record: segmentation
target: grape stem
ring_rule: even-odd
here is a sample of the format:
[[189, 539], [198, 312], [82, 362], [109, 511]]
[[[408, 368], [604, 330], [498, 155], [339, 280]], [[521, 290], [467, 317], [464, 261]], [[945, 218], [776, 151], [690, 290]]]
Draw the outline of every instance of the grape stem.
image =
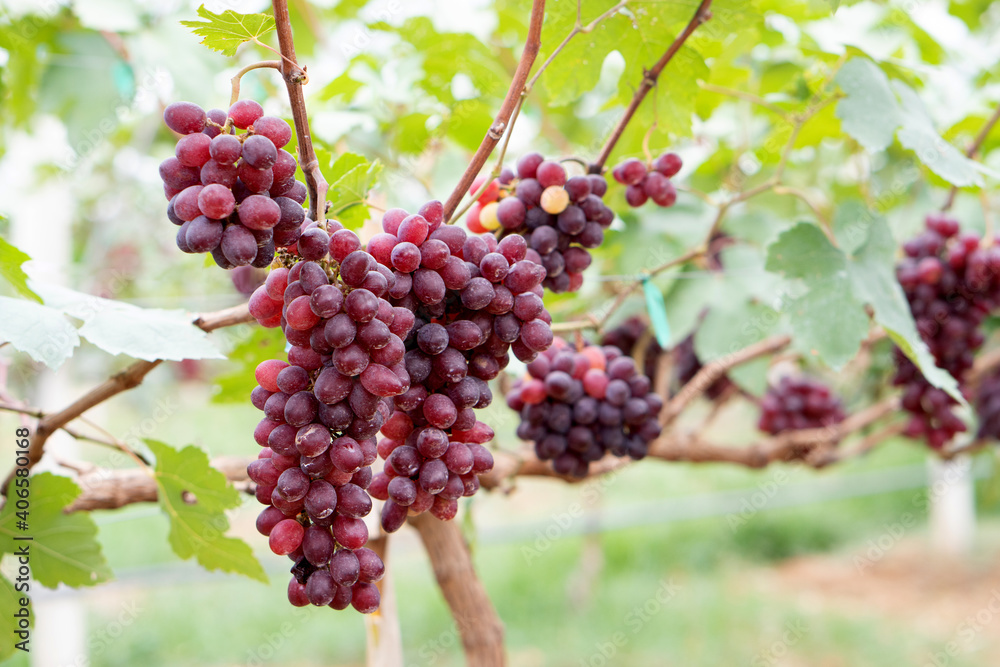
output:
[[712, 0], [702, 0], [688, 24], [672, 43], [662, 57], [651, 69], [646, 71], [642, 81], [625, 112], [612, 132], [594, 163], [590, 167], [590, 173], [601, 174], [606, 163], [636, 111], [648, 93], [657, 83], [658, 78], [663, 70], [679, 50], [684, 43], [699, 26], [711, 18], [710, 7]]
[[[967, 149], [964, 154], [969, 158], [973, 159], [980, 149], [994, 127], [1000, 119], [1000, 105], [994, 112], [986, 122]], [[956, 198], [959, 188], [953, 185], [945, 202], [941, 208], [942, 213], [950, 210]]]
[[[518, 106], [523, 93], [526, 80], [540, 48], [541, 44], [540, 38], [544, 13], [545, 0], [533, 0], [527, 40], [510, 86], [499, 111], [467, 168], [444, 206], [444, 218], [449, 221], [469, 187], [493, 151], [503, 134], [508, 131], [512, 115]], [[282, 0], [274, 0], [276, 5]]]
[[[116, 395], [139, 385], [148, 373], [158, 366], [163, 360], [140, 360], [135, 362], [88, 392], [68, 406], [57, 412], [45, 414], [39, 413], [39, 420], [31, 441], [27, 456], [28, 462], [26, 468], [31, 469], [42, 457], [47, 440], [56, 431], [62, 429], [70, 422], [78, 418], [90, 409]], [[246, 304], [202, 315], [193, 321], [194, 325], [206, 332], [253, 321]], [[10, 472], [3, 483], [2, 494], [6, 496], [9, 484], [15, 473], [16, 468]]]
[[[489, 186], [492, 180], [500, 174], [509, 141], [523, 105], [538, 79], [556, 57], [576, 35], [593, 31], [601, 22], [613, 15], [628, 4], [629, 0], [622, 0], [614, 6], [604, 12], [589, 23], [584, 26], [581, 16], [582, 11], [581, 2], [577, 2], [577, 21], [573, 28], [525, 84], [505, 132], [504, 139], [497, 161], [490, 175], [476, 192], [472, 193], [468, 201], [455, 213], [448, 219], [448, 224], [452, 224], [464, 215]], [[567, 158], [581, 163], [585, 169], [590, 165], [578, 158]], [[503, 236], [503, 230], [498, 230], [499, 235]]]
[[302, 86], [307, 79], [305, 69], [297, 65], [287, 0], [273, 0], [272, 4], [282, 61], [281, 70], [286, 86], [291, 107], [297, 140], [299, 164], [305, 176], [310, 205], [309, 216], [325, 230], [326, 200], [328, 185], [322, 173], [312, 142]]
[[274, 69], [280, 72], [282, 68], [282, 62], [277, 60], [272, 60], [268, 61], [261, 61], [249, 64], [237, 72], [231, 79], [231, 91], [230, 106], [239, 101], [241, 81], [242, 77], [250, 71], [258, 69], [269, 68]]

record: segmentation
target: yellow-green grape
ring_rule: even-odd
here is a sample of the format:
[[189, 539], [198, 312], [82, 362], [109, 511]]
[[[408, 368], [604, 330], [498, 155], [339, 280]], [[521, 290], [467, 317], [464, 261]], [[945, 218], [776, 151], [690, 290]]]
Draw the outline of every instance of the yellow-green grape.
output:
[[482, 227], [488, 231], [492, 231], [500, 227], [500, 223], [497, 215], [498, 203], [496, 202], [491, 202], [482, 207], [480, 214], [480, 223]]
[[567, 192], [562, 186], [554, 185], [546, 188], [542, 193], [540, 203], [543, 210], [550, 214], [558, 214], [564, 211], [568, 207], [570, 200]]

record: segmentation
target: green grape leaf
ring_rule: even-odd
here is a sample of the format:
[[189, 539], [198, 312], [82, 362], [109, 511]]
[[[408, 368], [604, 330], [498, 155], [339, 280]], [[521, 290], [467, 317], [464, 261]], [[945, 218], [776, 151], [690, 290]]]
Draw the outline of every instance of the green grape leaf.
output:
[[902, 101], [902, 127], [898, 133], [899, 142], [905, 147], [914, 151], [923, 164], [936, 174], [953, 185], [960, 187], [975, 185], [981, 186], [983, 182], [980, 172], [986, 169], [967, 157], [960, 151], [941, 137], [935, 129], [931, 119], [919, 97], [913, 89], [899, 81], [895, 81], [894, 86]]
[[[600, 79], [602, 67], [607, 55], [623, 42], [625, 34], [631, 30], [631, 20], [619, 12], [603, 20], [590, 33], [579, 33], [568, 42], [541, 76], [550, 105], [563, 107], [596, 88]], [[582, 22], [585, 26], [612, 8], [615, 3], [608, 0], [563, 0], [548, 3], [541, 36], [542, 50], [538, 57], [539, 62], [543, 62], [576, 26], [578, 5]]]
[[813, 285], [805, 294], [789, 303], [787, 308], [793, 333], [793, 344], [806, 354], [818, 357], [835, 370], [839, 370], [856, 355], [869, 330], [869, 319], [861, 302], [855, 297], [850, 280], [846, 275], [838, 275]]
[[32, 258], [0, 236], [0, 275], [13, 286], [16, 291], [24, 297], [41, 303], [41, 299], [27, 284], [28, 277], [21, 266]]
[[43, 298], [46, 304], [84, 322], [78, 334], [98, 347], [112, 354], [125, 354], [135, 358], [147, 360], [220, 359], [225, 357], [209, 339], [207, 333], [194, 325], [192, 314], [179, 310], [146, 309], [122, 302], [102, 298], [53, 285], [39, 283], [31, 279], [30, 284]]
[[281, 358], [285, 348], [285, 340], [280, 328], [271, 329], [260, 327], [254, 327], [250, 336], [238, 343], [227, 356], [229, 362], [235, 365], [234, 369], [215, 378], [216, 392], [211, 399], [213, 403], [245, 403], [253, 389], [257, 386], [254, 371], [259, 363], [268, 359]]
[[[112, 574], [96, 538], [98, 529], [90, 515], [85, 512], [64, 513], [64, 509], [81, 493], [80, 487], [71, 479], [49, 473], [39, 473], [19, 480], [28, 479], [28, 486], [22, 487], [11, 485], [8, 500], [0, 512], [0, 552], [15, 554], [23, 547], [29, 548], [32, 579], [51, 589], [62, 583], [72, 587], [91, 586], [110, 579]], [[26, 519], [19, 517], [17, 508], [18, 490], [27, 487], [30, 506]], [[26, 521], [27, 529], [22, 531], [18, 524], [22, 520]], [[20, 540], [14, 538], [32, 536], [32, 540]]]
[[330, 167], [325, 173], [330, 183], [335, 183], [341, 179], [349, 172], [356, 167], [360, 165], [368, 165], [369, 162], [366, 157], [360, 154], [348, 152], [343, 153], [335, 159], [325, 151], [317, 151], [318, 157], [322, 162], [324, 157], [328, 160]]
[[[23, 126], [31, 119], [36, 110], [39, 86], [42, 80], [43, 60], [39, 55], [51, 52], [51, 42], [62, 30], [56, 27], [59, 16], [51, 16], [52, 20], [47, 21], [37, 14], [27, 14], [21, 18], [0, 26], [0, 48], [6, 51], [7, 57], [2, 70], [2, 83], [0, 93], [5, 114], [15, 126]], [[26, 39], [25, 35], [33, 35], [33, 39]]]
[[492, 109], [483, 101], [479, 99], [457, 101], [448, 116], [445, 125], [446, 136], [456, 142], [460, 147], [473, 151], [477, 149], [493, 122]]
[[[854, 356], [868, 333], [869, 321], [862, 302], [856, 297], [847, 270], [847, 258], [841, 250], [834, 246], [816, 225], [803, 222], [784, 232], [768, 248], [767, 268], [792, 280], [801, 280], [807, 290], [800, 295], [785, 299], [782, 310], [788, 314], [796, 346], [806, 354], [817, 356], [834, 369], [840, 369]], [[797, 285], [793, 282], [787, 286], [786, 293], [793, 294]]]
[[76, 329], [60, 310], [26, 300], [0, 296], [0, 312], [4, 313], [0, 320], [0, 342], [10, 343], [13, 348], [26, 353], [33, 359], [55, 370], [73, 354], [73, 350], [81, 343]]
[[228, 9], [218, 15], [200, 5], [196, 13], [205, 20], [193, 21], [181, 21], [182, 25], [191, 29], [197, 35], [203, 38], [202, 44], [229, 57], [235, 56], [239, 46], [250, 41], [259, 42], [260, 38], [276, 28], [273, 15], [263, 14], [240, 14]]
[[[29, 632], [18, 627], [19, 618], [14, 616], [23, 608], [27, 610], [29, 626], [34, 625], [34, 615], [29, 605], [21, 605], [21, 600], [29, 597], [26, 591], [17, 591], [13, 583], [4, 576], [0, 575], [0, 615], [3, 619], [0, 623], [0, 661], [5, 660], [11, 656], [17, 648], [16, 644], [24, 641], [30, 637], [17, 632]], [[22, 646], [30, 647], [30, 643]]]
[[175, 553], [183, 559], [194, 557], [205, 569], [237, 573], [267, 583], [266, 574], [247, 543], [240, 539], [224, 536], [230, 525], [225, 510], [237, 507], [241, 501], [238, 491], [228, 484], [222, 473], [212, 468], [204, 451], [190, 444], [179, 450], [159, 441], [148, 439], [144, 441], [157, 458], [154, 473], [159, 493], [159, 505], [170, 520], [169, 542]]
[[835, 80], [847, 96], [837, 103], [836, 116], [841, 119], [842, 129], [868, 150], [873, 152], [883, 150], [891, 144], [896, 130], [903, 123], [903, 112], [884, 72], [869, 59], [855, 56], [847, 61], [836, 75]]
[[363, 159], [359, 162], [355, 162], [356, 155], [346, 154], [341, 156], [333, 166], [335, 174], [339, 169], [354, 163], [344, 174], [334, 179], [330, 186], [327, 198], [330, 205], [328, 214], [342, 223], [346, 229], [358, 229], [370, 216], [367, 200], [367, 196], [383, 167], [379, 161], [369, 162]]
[[896, 278], [894, 264], [897, 245], [884, 218], [872, 211], [869, 216], [868, 237], [848, 263], [847, 270], [859, 298], [873, 306], [876, 321], [884, 328], [891, 339], [907, 357], [913, 361], [931, 384], [946, 391], [962, 404], [966, 405], [955, 378], [944, 370], [936, 366], [934, 359], [918, 332], [905, 295]]
[[502, 65], [489, 45], [472, 34], [452, 32], [443, 33], [436, 30], [428, 17], [414, 17], [406, 21], [398, 30], [400, 37], [410, 44], [423, 59], [422, 66], [425, 77], [417, 83], [425, 92], [448, 105], [456, 101], [452, 93], [452, 80], [460, 73], [468, 77], [479, 95], [490, 97], [503, 97], [509, 84], [510, 74]]
[[782, 273], [786, 278], [801, 278], [808, 283], [822, 281], [831, 275], [844, 270], [846, 263], [846, 258], [842, 252], [831, 244], [824, 234], [816, 225], [801, 221], [794, 227], [782, 233], [775, 242], [769, 245], [766, 268], [770, 271]]
[[427, 113], [412, 112], [394, 120], [393, 125], [393, 134], [394, 144], [401, 154], [419, 154], [423, 151], [431, 137], [431, 133], [427, 128], [427, 122], [430, 117]]

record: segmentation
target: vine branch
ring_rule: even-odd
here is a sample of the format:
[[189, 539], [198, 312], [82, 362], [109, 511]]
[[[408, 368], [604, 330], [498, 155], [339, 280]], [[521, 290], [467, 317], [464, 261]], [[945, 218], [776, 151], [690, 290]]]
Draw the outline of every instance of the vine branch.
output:
[[[971, 159], [976, 155], [994, 127], [1000, 119], [1000, 107], [999, 105], [976, 136], [965, 152], [966, 156]], [[947, 198], [941, 209], [942, 212], [948, 211], [952, 206], [957, 195], [959, 188], [953, 185], [950, 190]]]
[[659, 76], [664, 69], [684, 43], [697, 28], [711, 18], [710, 7], [712, 0], [702, 0], [696, 10], [694, 15], [685, 28], [677, 37], [657, 63], [645, 73], [643, 80], [621, 118], [609, 137], [597, 158], [590, 168], [590, 173], [600, 173], [637, 109], [650, 90], [656, 85]]
[[[545, 0], [533, 0], [527, 40], [510, 86], [494, 121], [455, 188], [444, 205], [444, 219], [449, 221], [473, 181], [505, 132], [509, 130], [508, 125], [513, 113], [521, 98], [527, 78], [541, 45], [541, 31], [544, 12]], [[275, 0], [276, 5], [281, 0]]]
[[285, 82], [292, 111], [297, 140], [299, 163], [306, 179], [310, 205], [309, 217], [325, 228], [326, 200], [328, 185], [322, 173], [312, 142], [302, 86], [307, 79], [305, 69], [297, 65], [287, 0], [273, 0], [272, 4], [281, 56], [281, 72]]
[[281, 73], [282, 67], [282, 61], [273, 60], [271, 61], [261, 61], [249, 64], [237, 72], [231, 79], [231, 93], [230, 106], [236, 103], [239, 98], [242, 77], [250, 71], [257, 69], [270, 68], [277, 70]]

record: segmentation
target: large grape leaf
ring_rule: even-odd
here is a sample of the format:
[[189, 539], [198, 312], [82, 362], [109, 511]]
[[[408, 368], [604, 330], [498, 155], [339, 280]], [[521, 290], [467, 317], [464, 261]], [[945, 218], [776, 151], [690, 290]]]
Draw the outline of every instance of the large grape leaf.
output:
[[963, 187], [972, 185], [981, 186], [983, 181], [980, 171], [986, 170], [942, 138], [935, 129], [928, 113], [919, 97], [914, 90], [900, 81], [894, 81], [894, 87], [902, 102], [902, 127], [898, 133], [899, 142], [905, 147], [914, 151], [921, 162], [939, 176], [955, 186]]
[[32, 299], [40, 303], [41, 299], [27, 284], [28, 276], [21, 267], [30, 257], [5, 239], [0, 236], [0, 275], [13, 286], [17, 292], [28, 299]]
[[850, 280], [846, 275], [841, 274], [814, 285], [802, 296], [789, 302], [787, 309], [793, 333], [793, 345], [804, 353], [818, 357], [835, 370], [839, 370], [856, 355], [869, 330], [869, 319], [864, 310], [864, 305], [855, 297]]
[[832, 244], [817, 226], [803, 222], [782, 233], [768, 249], [767, 269], [780, 273], [790, 280], [801, 280], [806, 289], [801, 295], [793, 296], [794, 283], [787, 286], [788, 297], [782, 301], [784, 311], [788, 313], [794, 336], [794, 345], [806, 354], [817, 356], [834, 369], [839, 369], [854, 357], [868, 333], [869, 319], [864, 310], [864, 304], [855, 296], [852, 284], [846, 270], [847, 259], [843, 252]]
[[77, 330], [60, 310], [26, 300], [6, 297], [0, 297], [0, 342], [8, 342], [16, 349], [25, 353], [54, 370], [69, 358], [80, 342]]
[[237, 507], [241, 503], [239, 494], [226, 480], [222, 473], [212, 468], [204, 451], [190, 444], [180, 451], [162, 442], [147, 439], [146, 443], [157, 459], [154, 474], [159, 492], [159, 505], [170, 520], [169, 541], [175, 553], [183, 559], [195, 557], [198, 563], [207, 569], [238, 573], [265, 582], [267, 578], [262, 567], [244, 540], [224, 536], [230, 525], [225, 510]]
[[68, 289], [31, 280], [30, 286], [42, 296], [46, 304], [84, 322], [78, 334], [98, 347], [112, 354], [125, 354], [135, 358], [150, 360], [163, 359], [168, 360], [225, 358], [204, 332], [194, 325], [192, 314], [179, 310], [145, 309], [130, 304], [102, 298]]
[[226, 10], [217, 15], [202, 6], [198, 8], [197, 13], [204, 20], [194, 21], [181, 21], [181, 24], [192, 29], [195, 34], [203, 38], [202, 44], [227, 56], [235, 56], [239, 46], [249, 41], [259, 42], [260, 38], [275, 28], [275, 22], [272, 15], [264, 14], [240, 14], [231, 10]]
[[869, 58], [855, 57], [847, 61], [834, 78], [846, 95], [837, 103], [836, 116], [841, 119], [843, 129], [869, 151], [882, 151], [891, 144], [896, 130], [903, 121], [903, 112], [890, 86], [887, 76]]
[[[61, 583], [74, 587], [95, 585], [111, 578], [112, 574], [96, 538], [98, 529], [90, 515], [84, 512], [64, 513], [64, 509], [81, 493], [80, 487], [71, 479], [49, 473], [40, 473], [29, 477], [29, 487], [10, 487], [8, 499], [0, 513], [0, 553], [16, 553], [19, 548], [27, 545], [30, 555], [30, 565], [33, 579], [46, 587], [54, 588]], [[20, 527], [21, 518], [17, 514], [18, 488], [29, 488], [29, 506], [25, 530]], [[32, 540], [18, 540], [14, 538], [30, 536]]]
[[820, 281], [835, 273], [843, 271], [846, 265], [846, 259], [843, 253], [831, 244], [820, 229], [812, 224], [803, 222], [790, 229], [783, 232], [774, 243], [769, 246], [766, 268], [771, 271], [780, 272], [787, 278], [800, 278], [810, 283]]

